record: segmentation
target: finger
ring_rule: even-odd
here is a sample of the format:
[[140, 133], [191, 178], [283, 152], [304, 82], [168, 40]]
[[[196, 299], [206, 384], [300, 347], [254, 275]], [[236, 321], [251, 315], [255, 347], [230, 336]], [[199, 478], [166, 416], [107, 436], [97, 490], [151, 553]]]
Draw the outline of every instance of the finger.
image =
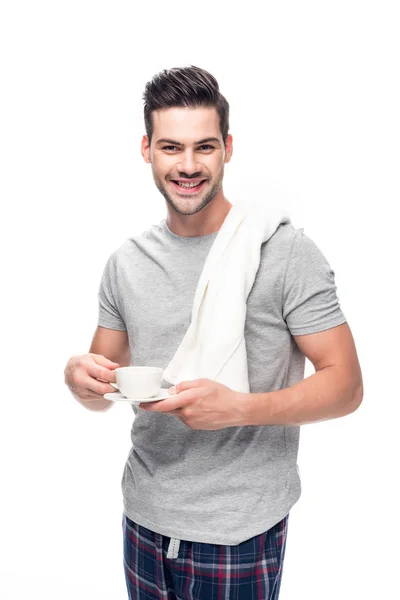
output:
[[103, 399], [103, 394], [98, 394], [88, 389], [87, 388], [85, 395], [85, 399]]
[[87, 369], [86, 370], [87, 374], [96, 379], [101, 380], [105, 382], [110, 382], [108, 381], [116, 382], [116, 378], [115, 371], [111, 370], [104, 366], [98, 364], [94, 362], [87, 365]]
[[98, 394], [87, 388], [83, 388], [79, 387], [75, 392], [81, 399], [86, 400], [98, 400], [103, 399], [103, 394]]
[[111, 369], [115, 368], [120, 366], [119, 363], [114, 362], [102, 355], [91, 353], [88, 354], [93, 357], [94, 361], [98, 364], [108, 368]]
[[169, 412], [174, 410], [179, 409], [185, 406], [193, 399], [194, 395], [191, 390], [187, 390], [187, 391], [172, 395], [168, 398], [160, 401], [141, 403], [138, 405], [145, 410], [151, 411], [162, 412]]
[[182, 381], [175, 386], [177, 394], [178, 393], [193, 388], [200, 387], [206, 385], [209, 380], [204, 378], [198, 378], [200, 379]]
[[95, 378], [88, 377], [84, 377], [80, 383], [80, 386], [85, 388], [102, 396], [107, 393], [113, 392], [117, 391], [108, 383], [103, 382], [99, 381]]

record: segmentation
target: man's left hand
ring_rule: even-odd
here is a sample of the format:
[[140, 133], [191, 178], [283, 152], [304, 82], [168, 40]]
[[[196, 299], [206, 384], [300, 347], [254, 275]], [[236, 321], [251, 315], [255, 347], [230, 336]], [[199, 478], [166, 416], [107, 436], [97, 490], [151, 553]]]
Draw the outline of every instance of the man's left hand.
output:
[[248, 394], [234, 391], [228, 387], [216, 381], [204, 378], [188, 381], [183, 381], [169, 389], [170, 397], [160, 401], [140, 403], [139, 407], [143, 410], [150, 412], [162, 412], [174, 415], [186, 424], [189, 428], [199, 430], [216, 430], [230, 427], [246, 425], [248, 409]]

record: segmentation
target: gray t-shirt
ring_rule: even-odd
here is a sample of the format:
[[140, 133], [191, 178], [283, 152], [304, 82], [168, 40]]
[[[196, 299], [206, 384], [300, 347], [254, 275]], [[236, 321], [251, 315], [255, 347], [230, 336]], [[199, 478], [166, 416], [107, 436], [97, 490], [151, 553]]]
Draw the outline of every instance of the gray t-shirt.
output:
[[[297, 463], [300, 426], [253, 426], [231, 427], [213, 431], [191, 429], [173, 415], [143, 411], [133, 404], [134, 418], [131, 431], [132, 447], [126, 462], [121, 482], [125, 515], [152, 531], [174, 538], [213, 544], [236, 545], [271, 528], [285, 516], [300, 497], [301, 485]], [[164, 219], [144, 232], [129, 238], [111, 254], [104, 269], [99, 289], [99, 326], [128, 332], [132, 365], [166, 367], [174, 355], [189, 326], [196, 287], [207, 255], [218, 232], [196, 237], [179, 236], [170, 231]], [[291, 386], [304, 378], [305, 357], [292, 336], [320, 332], [346, 322], [337, 297], [333, 270], [314, 242], [290, 223], [280, 225], [272, 237], [262, 245], [260, 265], [248, 299], [245, 328], [250, 390], [254, 393], [273, 391]], [[169, 383], [162, 379], [162, 387], [168, 387]]]

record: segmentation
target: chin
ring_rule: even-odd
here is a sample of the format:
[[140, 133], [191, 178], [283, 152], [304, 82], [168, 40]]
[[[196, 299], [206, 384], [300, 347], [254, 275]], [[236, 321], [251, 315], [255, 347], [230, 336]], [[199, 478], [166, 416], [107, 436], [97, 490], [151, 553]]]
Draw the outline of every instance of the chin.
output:
[[199, 212], [209, 204], [214, 199], [218, 192], [220, 186], [216, 185], [203, 196], [196, 197], [172, 196], [170, 194], [162, 185], [157, 185], [157, 187], [167, 202], [176, 213], [183, 215], [193, 215]]
[[204, 208], [204, 206], [202, 202], [190, 203], [184, 201], [181, 203], [179, 203], [179, 205], [174, 202], [171, 203], [172, 207], [174, 208], [176, 212], [182, 215], [192, 215], [197, 213]]

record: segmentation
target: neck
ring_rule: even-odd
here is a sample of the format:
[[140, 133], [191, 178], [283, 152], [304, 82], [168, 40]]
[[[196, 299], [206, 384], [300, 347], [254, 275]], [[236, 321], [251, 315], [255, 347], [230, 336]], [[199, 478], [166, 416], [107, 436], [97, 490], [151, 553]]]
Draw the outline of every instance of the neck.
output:
[[232, 206], [232, 204], [223, 196], [221, 199], [215, 198], [199, 212], [193, 215], [183, 215], [176, 212], [167, 204], [168, 214], [166, 220], [169, 229], [177, 235], [188, 237], [201, 236], [216, 232], [220, 229], [224, 221]]

